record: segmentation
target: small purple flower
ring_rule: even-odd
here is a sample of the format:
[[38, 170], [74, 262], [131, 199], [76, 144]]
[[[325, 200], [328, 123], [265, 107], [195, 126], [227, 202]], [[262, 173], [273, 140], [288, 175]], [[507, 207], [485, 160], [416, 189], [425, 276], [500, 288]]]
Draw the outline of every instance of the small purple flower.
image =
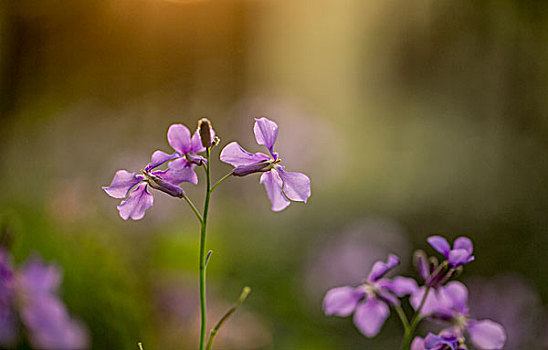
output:
[[446, 258], [450, 267], [458, 267], [466, 264], [474, 260], [476, 258], [472, 255], [473, 251], [473, 243], [469, 238], [465, 237], [460, 237], [456, 239], [453, 245], [453, 249], [452, 250], [448, 242], [444, 237], [438, 236], [430, 236], [427, 240], [430, 245], [437, 251], [444, 255]]
[[84, 349], [88, 347], [89, 339], [87, 331], [81, 323], [70, 316], [65, 306], [56, 294], [61, 281], [61, 271], [57, 266], [44, 264], [40, 258], [36, 257], [32, 258], [19, 271], [13, 271], [9, 262], [9, 254], [0, 249], [0, 293], [2, 300], [0, 300], [0, 346], [13, 346], [18, 338], [19, 319], [33, 348], [42, 349]]
[[464, 339], [461, 334], [455, 334], [447, 330], [443, 330], [439, 335], [435, 335], [430, 332], [424, 339], [420, 337], [415, 337], [411, 345], [411, 350], [468, 350], [464, 343]]
[[354, 323], [359, 330], [367, 337], [373, 337], [378, 334], [382, 326], [389, 315], [389, 305], [398, 305], [400, 303], [398, 298], [413, 293], [417, 288], [416, 282], [412, 279], [398, 276], [391, 280], [383, 278], [387, 273], [399, 264], [399, 258], [394, 255], [389, 255], [387, 262], [377, 261], [374, 265], [365, 283], [355, 288], [348, 286], [335, 288], [328, 291], [324, 299], [324, 311], [326, 315], [334, 315], [345, 317], [354, 313]]
[[31, 344], [36, 348], [59, 349], [83, 349], [87, 347], [88, 341], [87, 331], [80, 322], [71, 318], [65, 306], [56, 294], [61, 281], [61, 272], [57, 266], [44, 264], [40, 258], [36, 257], [30, 259], [21, 270], [18, 276], [18, 292], [21, 300], [20, 313], [21, 319], [27, 330]]
[[[205, 158], [197, 154], [206, 150], [202, 143], [199, 130], [198, 128], [192, 136], [189, 129], [184, 124], [174, 124], [169, 127], [167, 135], [169, 145], [176, 151], [170, 154], [158, 150], [153, 153], [151, 163], [144, 169], [148, 171], [170, 161], [169, 167], [174, 170], [187, 172], [187, 182], [197, 184], [198, 180], [196, 173], [194, 171], [194, 167], [205, 163]], [[212, 143], [215, 135], [214, 130], [210, 128], [210, 135], [211, 139], [209, 144]]]
[[[468, 289], [460, 282], [454, 281], [429, 293], [420, 314], [428, 315], [432, 318], [447, 321], [454, 323], [456, 328], [463, 332], [467, 331], [473, 344], [480, 349], [502, 349], [506, 340], [506, 333], [503, 327], [499, 324], [490, 320], [477, 320], [470, 318], [469, 311], [467, 303], [468, 299]], [[421, 287], [411, 296], [410, 301], [413, 308], [417, 309], [425, 293], [425, 287]]]
[[131, 173], [125, 170], [118, 170], [109, 186], [102, 189], [112, 198], [124, 199], [117, 208], [121, 217], [125, 220], [129, 219], [138, 220], [144, 217], [145, 211], [153, 205], [153, 197], [148, 188], [149, 186], [177, 198], [183, 198], [184, 192], [178, 185], [184, 182], [192, 182], [196, 175], [191, 167], [187, 167], [175, 170], [170, 168], [166, 170], [151, 170], [158, 160], [158, 151], [153, 154], [151, 162], [140, 174], [136, 173]]
[[259, 172], [263, 173], [260, 179], [260, 183], [264, 185], [268, 196], [272, 204], [272, 210], [276, 211], [280, 211], [286, 208], [290, 203], [290, 201], [301, 201], [306, 203], [311, 194], [310, 185], [310, 179], [304, 174], [296, 172], [286, 172], [284, 166], [279, 165], [281, 160], [276, 152], [274, 152], [274, 145], [276, 141], [278, 133], [278, 127], [276, 123], [264, 117], [255, 119], [254, 132], [257, 143], [264, 146], [269, 150], [270, 156], [260, 152], [256, 153], [250, 153], [245, 150], [236, 142], [229, 143], [222, 151], [220, 157], [221, 161], [232, 165], [235, 167], [232, 171], [233, 175], [238, 176], [243, 176]]

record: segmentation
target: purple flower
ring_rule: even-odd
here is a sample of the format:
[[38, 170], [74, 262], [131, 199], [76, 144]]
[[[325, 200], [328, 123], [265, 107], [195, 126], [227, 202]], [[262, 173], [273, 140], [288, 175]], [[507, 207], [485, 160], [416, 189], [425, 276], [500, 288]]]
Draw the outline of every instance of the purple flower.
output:
[[250, 153], [245, 150], [236, 142], [229, 143], [222, 151], [220, 157], [221, 161], [232, 165], [235, 167], [232, 171], [233, 175], [238, 176], [243, 176], [259, 172], [263, 173], [260, 179], [260, 183], [264, 185], [268, 196], [272, 204], [272, 210], [276, 211], [280, 211], [286, 208], [290, 203], [290, 201], [301, 201], [306, 203], [311, 194], [310, 185], [310, 179], [304, 174], [296, 172], [286, 172], [284, 166], [279, 165], [281, 160], [276, 152], [274, 152], [274, 145], [276, 141], [278, 133], [278, 127], [276, 123], [264, 117], [255, 119], [254, 132], [257, 143], [264, 146], [269, 150], [270, 156], [260, 152], [256, 153]]
[[[503, 327], [499, 324], [490, 320], [477, 320], [470, 318], [469, 311], [467, 303], [468, 299], [468, 289], [460, 282], [455, 281], [429, 293], [420, 314], [428, 315], [432, 318], [452, 322], [456, 328], [463, 332], [467, 331], [473, 344], [480, 349], [502, 349], [506, 340], [506, 333]], [[417, 309], [420, 304], [425, 292], [425, 287], [421, 287], [411, 296], [410, 301], [413, 308]]]
[[334, 315], [345, 317], [354, 313], [354, 323], [359, 330], [367, 337], [373, 337], [379, 333], [380, 329], [389, 315], [389, 305], [399, 305], [399, 297], [413, 293], [417, 288], [416, 282], [412, 279], [403, 277], [396, 277], [391, 280], [383, 278], [387, 273], [399, 264], [399, 258], [394, 255], [389, 255], [387, 262], [377, 261], [374, 265], [365, 283], [355, 288], [348, 286], [335, 288], [328, 291], [324, 299], [324, 312], [328, 315]]
[[[8, 254], [0, 249], [0, 277], [2, 281], [0, 288], [0, 294], [3, 298], [0, 302], [0, 345], [11, 346], [18, 340], [18, 318], [24, 327], [29, 340], [33, 348], [42, 349], [84, 349], [88, 347], [89, 339], [87, 331], [80, 322], [71, 318], [66, 308], [57, 295], [58, 290], [61, 280], [61, 272], [57, 266], [44, 264], [40, 258], [36, 257], [29, 260], [21, 270], [17, 271], [11, 270], [11, 266], [6, 264]], [[6, 272], [9, 268], [10, 278], [6, 280]]]
[[447, 330], [443, 330], [439, 335], [435, 335], [430, 332], [424, 339], [420, 337], [415, 337], [411, 345], [411, 350], [468, 350], [464, 343], [464, 339], [461, 334], [455, 334]]
[[177, 198], [183, 198], [184, 192], [178, 185], [184, 182], [193, 182], [196, 175], [191, 166], [180, 169], [152, 170], [159, 161], [158, 150], [152, 156], [151, 163], [140, 173], [132, 173], [125, 170], [118, 170], [109, 186], [102, 189], [109, 195], [114, 198], [124, 199], [117, 208], [121, 217], [125, 220], [129, 219], [138, 220], [144, 217], [145, 211], [153, 205], [153, 197], [148, 188], [149, 186]]
[[[190, 131], [184, 124], [174, 124], [169, 127], [167, 135], [168, 142], [175, 152], [170, 154], [158, 150], [153, 153], [151, 163], [144, 169], [148, 171], [170, 161], [169, 167], [174, 170], [187, 172], [187, 182], [197, 184], [198, 180], [193, 168], [197, 165], [201, 165], [206, 161], [205, 158], [197, 154], [206, 150], [202, 143], [198, 128], [192, 136]], [[215, 135], [214, 131], [210, 128], [211, 144]]]
[[465, 237], [460, 237], [456, 239], [453, 245], [453, 249], [452, 250], [448, 242], [444, 237], [438, 236], [430, 236], [427, 240], [430, 245], [437, 251], [444, 255], [448, 262], [449, 266], [454, 267], [458, 267], [466, 264], [474, 260], [476, 258], [472, 255], [473, 251], [473, 243], [469, 238]]

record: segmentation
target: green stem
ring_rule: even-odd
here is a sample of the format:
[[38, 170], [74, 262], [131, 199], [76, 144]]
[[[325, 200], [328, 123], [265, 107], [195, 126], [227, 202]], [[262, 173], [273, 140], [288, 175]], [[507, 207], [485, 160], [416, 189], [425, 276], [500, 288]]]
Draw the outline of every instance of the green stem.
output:
[[204, 350], [206, 335], [206, 261], [206, 235], [207, 219], [211, 190], [210, 167], [209, 169], [210, 157], [210, 149], [206, 148], [206, 158], [207, 162], [205, 166], [206, 178], [207, 183], [203, 214], [201, 222], [200, 252], [200, 297], [201, 317], [200, 350]]
[[406, 331], [409, 327], [409, 323], [407, 318], [401, 306], [397, 305], [393, 307], [394, 308], [401, 321], [404, 328]]
[[206, 350], [211, 350], [212, 345], [215, 337], [223, 323], [233, 314], [240, 305], [244, 302], [251, 290], [250, 287], [245, 286], [243, 289], [237, 301], [221, 318], [213, 329], [211, 330], [209, 339], [207, 345]]
[[428, 295], [432, 287], [427, 287], [420, 303], [413, 317], [409, 326], [405, 329], [404, 340], [403, 338], [401, 349], [403, 350], [407, 350], [409, 349], [412, 337], [417, 326], [423, 318], [420, 315], [426, 301]]
[[213, 192], [216, 188], [219, 185], [227, 179], [231, 177], [233, 174], [234, 173], [230, 172], [224, 176], [213, 185], [211, 189], [211, 192]]
[[201, 224], [203, 221], [203, 219], [198, 210], [192, 201], [185, 195], [183, 195], [183, 199], [187, 202], [200, 222]]

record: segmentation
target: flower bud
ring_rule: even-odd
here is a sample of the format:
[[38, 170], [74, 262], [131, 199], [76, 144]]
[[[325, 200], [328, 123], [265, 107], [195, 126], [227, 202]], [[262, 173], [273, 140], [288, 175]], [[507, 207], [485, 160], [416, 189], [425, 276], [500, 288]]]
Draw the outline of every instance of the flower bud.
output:
[[185, 194], [183, 190], [178, 186], [176, 186], [168, 182], [156, 175], [149, 173], [145, 173], [146, 179], [150, 187], [163, 192], [174, 197], [183, 198], [184, 194]]
[[425, 252], [421, 250], [417, 250], [414, 254], [413, 259], [413, 263], [416, 269], [420, 279], [424, 281], [429, 277], [431, 271], [430, 269], [430, 265], [427, 259]]
[[269, 170], [268, 166], [272, 163], [268, 160], [265, 160], [260, 162], [254, 163], [247, 165], [242, 165], [235, 168], [234, 168], [232, 172], [234, 176], [244, 176], [255, 173], [268, 171]]
[[198, 121], [198, 129], [201, 140], [203, 147], [208, 148], [212, 147], [212, 131], [211, 133], [212, 128], [211, 123], [207, 118], [203, 118]]

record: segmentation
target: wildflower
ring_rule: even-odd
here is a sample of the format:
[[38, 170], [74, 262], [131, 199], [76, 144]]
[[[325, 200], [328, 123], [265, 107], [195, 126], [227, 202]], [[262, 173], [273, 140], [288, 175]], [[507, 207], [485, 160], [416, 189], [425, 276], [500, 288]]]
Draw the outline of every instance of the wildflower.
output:
[[[9, 287], [10, 297], [6, 299], [7, 303], [2, 303], [0, 313], [9, 312], [9, 317], [0, 319], [0, 345], [13, 345], [17, 339], [18, 319], [24, 327], [29, 341], [33, 348], [44, 349], [86, 349], [89, 341], [87, 331], [82, 323], [70, 317], [69, 313], [57, 294], [61, 279], [61, 272], [57, 266], [45, 264], [39, 257], [33, 257], [18, 271], [11, 271], [12, 278], [10, 283], [6, 286], [3, 279], [1, 288]], [[0, 250], [0, 255], [8, 256], [6, 252]]]
[[437, 251], [444, 255], [446, 258], [450, 267], [458, 267], [466, 264], [474, 260], [476, 258], [472, 255], [473, 251], [473, 246], [472, 242], [469, 238], [465, 237], [460, 237], [456, 239], [453, 245], [453, 250], [450, 246], [446, 239], [440, 236], [430, 236], [427, 240], [430, 245]]
[[455, 334], [446, 330], [437, 335], [430, 333], [424, 338], [419, 337], [415, 337], [411, 345], [411, 350], [468, 350], [464, 342], [464, 338], [459, 334]]
[[272, 210], [276, 211], [280, 211], [286, 208], [290, 203], [290, 201], [301, 201], [306, 203], [311, 194], [310, 187], [310, 179], [304, 174], [296, 172], [286, 172], [284, 166], [279, 165], [281, 160], [278, 155], [274, 150], [274, 145], [276, 141], [278, 133], [278, 127], [276, 123], [264, 117], [255, 119], [254, 132], [257, 143], [264, 146], [269, 150], [270, 156], [260, 152], [256, 153], [250, 153], [245, 150], [236, 142], [229, 143], [222, 151], [220, 157], [221, 161], [232, 165], [235, 167], [232, 171], [233, 176], [243, 176], [259, 172], [263, 173], [260, 179], [260, 183], [264, 185], [268, 196], [272, 204]]
[[[189, 129], [184, 124], [174, 124], [169, 127], [167, 135], [168, 142], [175, 152], [170, 154], [158, 150], [153, 153], [151, 162], [145, 170], [150, 170], [170, 161], [169, 168], [180, 172], [185, 172], [187, 179], [186, 181], [195, 184], [199, 183], [194, 168], [197, 164], [199, 166], [205, 163], [205, 158], [197, 154], [206, 150], [206, 146], [211, 146], [216, 132], [211, 128], [211, 124], [205, 117], [199, 121], [198, 128], [192, 136]], [[209, 137], [209, 142], [201, 138], [201, 133], [205, 137]]]
[[[462, 333], [467, 332], [470, 336], [471, 341], [478, 349], [502, 349], [506, 339], [506, 334], [504, 328], [499, 324], [490, 320], [477, 320], [470, 318], [467, 302], [468, 298], [468, 289], [460, 282], [454, 281], [439, 289], [430, 293], [426, 299], [420, 314], [429, 315], [430, 318], [452, 322], [456, 330]], [[416, 310], [420, 304], [425, 292], [425, 286], [414, 292], [410, 299], [411, 304]]]
[[148, 188], [149, 186], [177, 198], [183, 198], [184, 192], [178, 185], [183, 182], [192, 182], [195, 174], [190, 167], [182, 169], [176, 170], [169, 168], [165, 170], [152, 170], [158, 161], [158, 151], [153, 154], [151, 162], [140, 174], [136, 173], [132, 173], [125, 170], [118, 170], [115, 175], [109, 187], [103, 187], [103, 189], [110, 197], [121, 199], [125, 198], [117, 208], [121, 217], [125, 220], [129, 219], [138, 220], [144, 217], [145, 211], [153, 205], [153, 197]]
[[370, 273], [366, 281], [361, 285], [355, 288], [348, 286], [340, 287], [329, 290], [324, 299], [324, 312], [328, 315], [334, 315], [345, 317], [354, 313], [353, 321], [356, 326], [365, 336], [370, 337], [376, 336], [390, 313], [389, 308], [390, 305], [399, 305], [400, 303], [398, 298], [413, 293], [417, 288], [416, 282], [412, 279], [403, 277], [396, 277], [391, 280], [383, 278], [387, 273], [399, 264], [399, 258], [391, 254], [388, 258], [387, 262], [378, 261], [374, 264]]

